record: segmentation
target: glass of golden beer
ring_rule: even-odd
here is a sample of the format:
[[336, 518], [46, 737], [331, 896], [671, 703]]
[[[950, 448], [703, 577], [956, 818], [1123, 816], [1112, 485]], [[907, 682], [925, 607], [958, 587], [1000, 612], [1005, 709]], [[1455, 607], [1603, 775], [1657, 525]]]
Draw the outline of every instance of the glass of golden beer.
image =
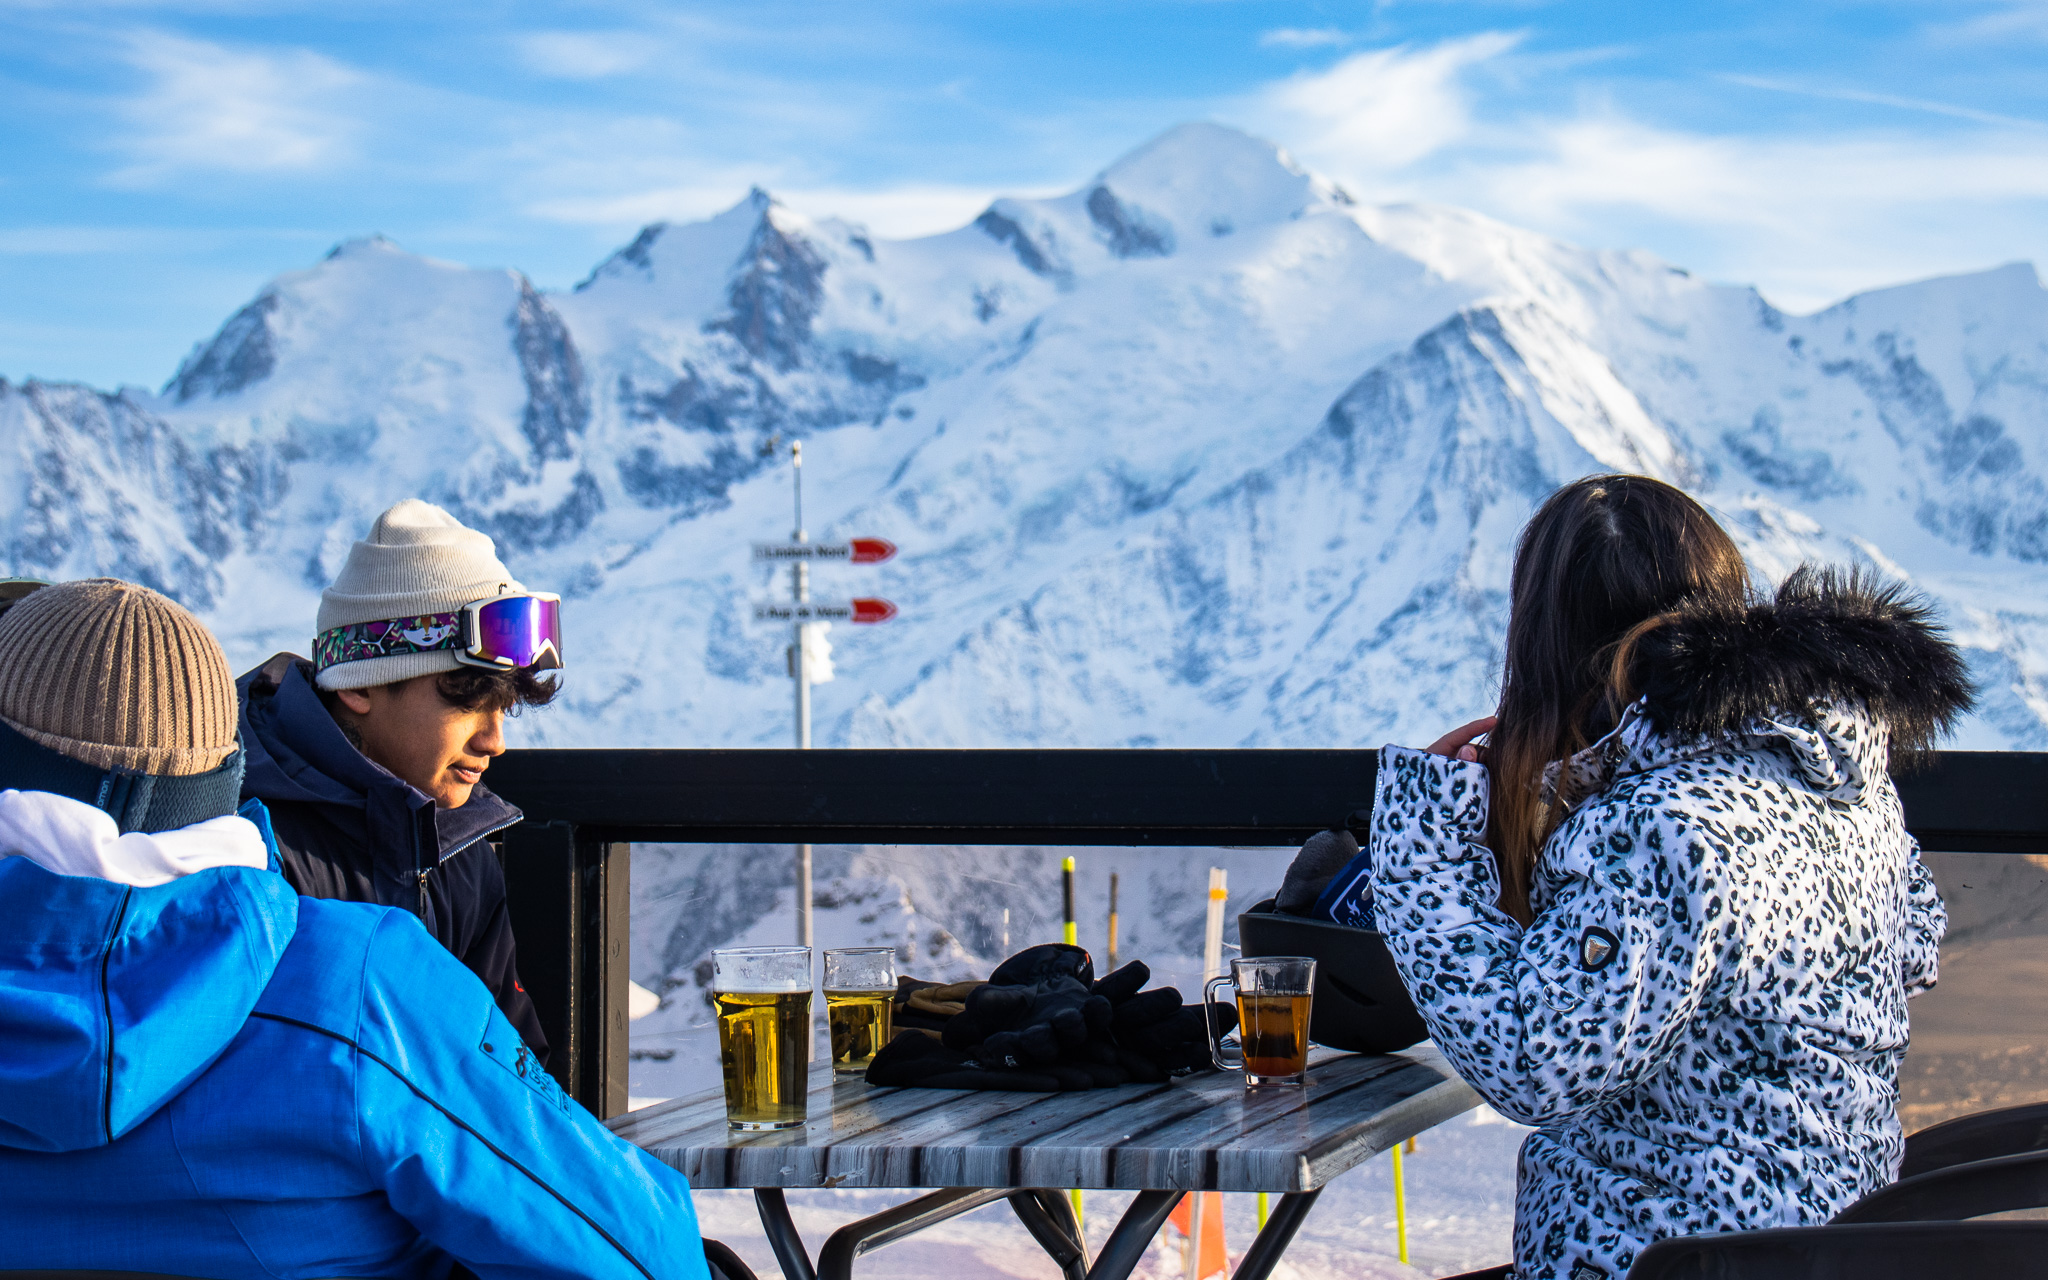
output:
[[891, 1040], [894, 997], [896, 990], [895, 951], [892, 947], [833, 948], [825, 952], [824, 986], [835, 1074], [864, 1074], [877, 1051]]
[[774, 1130], [805, 1125], [811, 1038], [812, 963], [810, 947], [791, 946], [714, 950], [713, 996], [717, 1014], [729, 1128], [736, 1130]]
[[[1243, 958], [1232, 962], [1232, 975], [1211, 979], [1205, 986], [1204, 1018], [1207, 1023], [1212, 1061], [1221, 1070], [1243, 1070], [1246, 1087], [1302, 1085], [1306, 1078], [1315, 960], [1308, 957], [1266, 957]], [[1208, 1008], [1220, 986], [1234, 986], [1239, 1014], [1239, 1042], [1234, 1061], [1226, 1061], [1226, 1046], [1219, 1039]]]

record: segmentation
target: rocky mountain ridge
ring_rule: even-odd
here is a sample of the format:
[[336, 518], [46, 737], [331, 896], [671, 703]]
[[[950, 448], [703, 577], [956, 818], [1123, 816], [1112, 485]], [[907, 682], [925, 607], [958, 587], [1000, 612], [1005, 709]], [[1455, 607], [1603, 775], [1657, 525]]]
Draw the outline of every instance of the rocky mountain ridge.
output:
[[707, 222], [648, 226], [568, 293], [543, 292], [518, 273], [430, 261], [373, 236], [272, 282], [184, 362], [159, 393], [0, 382], [0, 481], [12, 487], [0, 534], [13, 573], [115, 573], [157, 585], [203, 612], [240, 664], [307, 643], [317, 594], [377, 509], [418, 493], [492, 532], [523, 580], [567, 596], [571, 677], [564, 701], [520, 725], [522, 740], [555, 744], [782, 745], [788, 737], [782, 630], [753, 623], [746, 602], [784, 589], [745, 549], [790, 531], [787, 443], [806, 440], [811, 534], [888, 536], [905, 552], [881, 570], [819, 569], [820, 594], [883, 593], [903, 608], [895, 623], [833, 632], [840, 680], [818, 690], [820, 742], [838, 745], [1364, 745], [1427, 733], [1489, 705], [1512, 535], [1556, 483], [1600, 468], [1645, 471], [1680, 483], [1716, 508], [1766, 574], [1808, 558], [1859, 561], [1910, 579], [1940, 602], [1986, 691], [1965, 745], [2047, 747], [2048, 297], [2027, 265], [1875, 291], [1803, 318], [1637, 253], [1585, 251], [1457, 209], [1366, 204], [1268, 144], [1216, 125], [1186, 125], [1153, 140], [1066, 197], [997, 201], [965, 228], [909, 242], [798, 214], [758, 190]]

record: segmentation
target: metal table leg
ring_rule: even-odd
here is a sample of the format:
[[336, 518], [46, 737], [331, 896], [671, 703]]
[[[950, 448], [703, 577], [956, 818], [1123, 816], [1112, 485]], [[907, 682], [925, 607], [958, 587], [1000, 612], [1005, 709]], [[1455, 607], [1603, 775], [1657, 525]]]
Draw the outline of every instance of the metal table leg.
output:
[[1087, 1272], [1087, 1280], [1127, 1280], [1171, 1212], [1186, 1193], [1179, 1191], [1143, 1191], [1138, 1193]]
[[1016, 1215], [1038, 1243], [1062, 1270], [1063, 1280], [1086, 1280], [1088, 1269], [1084, 1242], [1080, 1239], [1079, 1225], [1065, 1196], [1056, 1191], [1038, 1189], [1013, 1192], [1007, 1196]]
[[841, 1227], [829, 1237], [819, 1256], [818, 1280], [850, 1280], [854, 1260], [861, 1256], [961, 1214], [1009, 1196], [1010, 1190], [999, 1188], [954, 1188], [934, 1192]]
[[816, 1275], [806, 1250], [790, 1216], [783, 1191], [778, 1188], [756, 1188], [755, 1193], [757, 1207], [766, 1235], [776, 1256], [785, 1280], [816, 1280]]
[[1233, 1280], [1266, 1280], [1324, 1189], [1320, 1187], [1310, 1191], [1285, 1194], [1271, 1214], [1233, 1275]]
[[[762, 1188], [754, 1192], [763, 1225], [786, 1280], [850, 1280], [856, 1258], [996, 1200], [1007, 1199], [1020, 1220], [1061, 1269], [1065, 1280], [1127, 1280], [1185, 1192], [1176, 1191], [1139, 1191], [1091, 1267], [1067, 1200], [1056, 1191], [960, 1188], [937, 1191], [843, 1226], [828, 1239], [814, 1271], [780, 1189]], [[1233, 1280], [1267, 1280], [1323, 1190], [1285, 1194], [1235, 1271]]]

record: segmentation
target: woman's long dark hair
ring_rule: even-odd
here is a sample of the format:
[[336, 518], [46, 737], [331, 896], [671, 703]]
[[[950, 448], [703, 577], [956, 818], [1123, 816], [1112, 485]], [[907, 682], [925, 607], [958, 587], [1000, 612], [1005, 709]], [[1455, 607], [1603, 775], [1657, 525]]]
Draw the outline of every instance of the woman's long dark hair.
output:
[[1489, 840], [1501, 871], [1503, 909], [1525, 924], [1531, 917], [1528, 889], [1537, 852], [1579, 796], [1560, 795], [1547, 802], [1540, 789], [1544, 767], [1580, 751], [1610, 731], [1634, 694], [1627, 653], [1634, 641], [1688, 597], [1742, 602], [1750, 592], [1747, 572], [1737, 546], [1701, 506], [1675, 487], [1643, 476], [1605, 475], [1576, 480], [1549, 497], [1523, 530], [1515, 556], [1499, 720], [1486, 754], [1492, 781]]

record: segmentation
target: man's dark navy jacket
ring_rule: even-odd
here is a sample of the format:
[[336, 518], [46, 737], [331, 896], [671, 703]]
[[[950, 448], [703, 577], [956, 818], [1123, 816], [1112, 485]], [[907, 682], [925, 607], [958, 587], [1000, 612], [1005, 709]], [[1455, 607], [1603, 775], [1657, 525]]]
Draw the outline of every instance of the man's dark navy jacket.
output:
[[521, 820], [521, 812], [480, 785], [460, 809], [437, 809], [430, 798], [366, 757], [344, 735], [314, 689], [312, 664], [286, 652], [240, 678], [242, 740], [248, 758], [242, 797], [258, 797], [270, 811], [285, 876], [301, 895], [403, 908], [418, 917], [436, 939], [481, 978], [506, 1016], [538, 1058], [545, 1062], [549, 1049], [530, 998], [518, 981], [502, 866], [485, 838]]

